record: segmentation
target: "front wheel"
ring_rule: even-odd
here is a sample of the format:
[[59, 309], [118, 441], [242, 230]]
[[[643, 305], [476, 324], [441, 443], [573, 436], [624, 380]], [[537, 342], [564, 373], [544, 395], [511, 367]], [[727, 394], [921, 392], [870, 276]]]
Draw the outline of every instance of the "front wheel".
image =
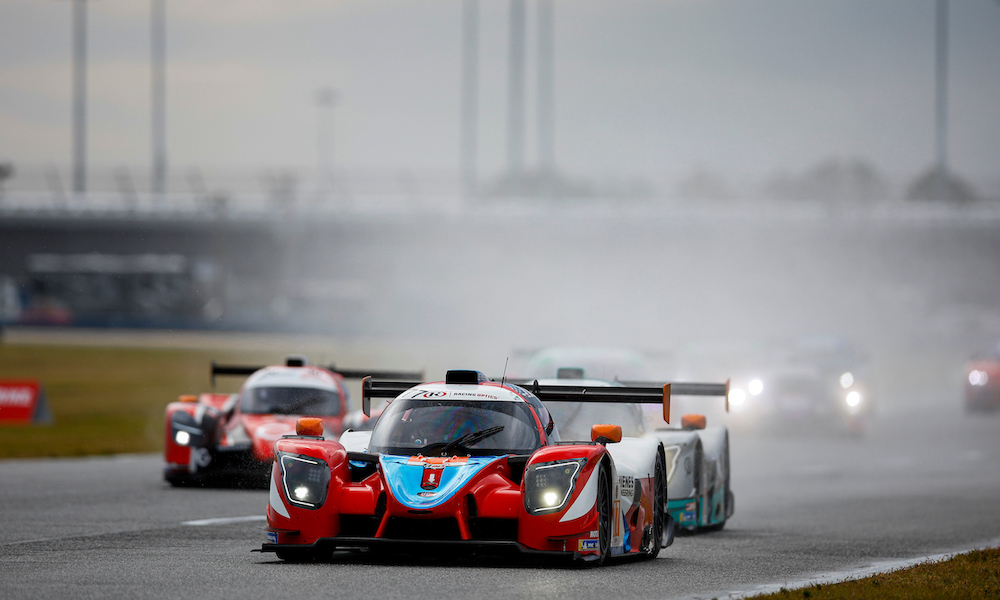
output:
[[602, 565], [610, 553], [612, 529], [612, 498], [610, 476], [606, 462], [602, 461], [595, 474], [598, 478], [598, 491], [596, 505], [598, 513], [599, 535], [599, 558], [596, 565]]

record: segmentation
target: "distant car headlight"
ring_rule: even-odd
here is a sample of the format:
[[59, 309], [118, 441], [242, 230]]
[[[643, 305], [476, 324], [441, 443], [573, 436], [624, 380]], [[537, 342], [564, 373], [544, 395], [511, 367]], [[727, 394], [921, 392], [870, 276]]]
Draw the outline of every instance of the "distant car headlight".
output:
[[309, 456], [282, 452], [278, 452], [278, 458], [281, 471], [283, 488], [288, 501], [297, 506], [314, 510], [320, 508], [325, 502], [331, 477], [329, 466], [324, 460]]
[[738, 406], [744, 403], [746, 399], [746, 393], [743, 389], [739, 388], [732, 388], [729, 392], [729, 400], [730, 404], [734, 406]]
[[840, 376], [839, 381], [842, 388], [847, 389], [851, 387], [855, 383], [855, 378], [851, 372], [845, 372]]
[[862, 403], [863, 398], [861, 393], [855, 390], [850, 392], [846, 395], [845, 400], [848, 406], [853, 408], [858, 406]]
[[969, 373], [968, 380], [971, 385], [976, 386], [984, 386], [989, 382], [989, 377], [987, 373], [983, 371], [979, 370], [974, 370]]
[[171, 434], [174, 442], [181, 446], [203, 446], [205, 443], [205, 434], [201, 427], [195, 421], [194, 417], [188, 413], [183, 411], [176, 411], [171, 418]]
[[763, 392], [764, 386], [762, 380], [758, 379], [754, 379], [748, 383], [748, 390], [751, 395], [755, 396], [759, 395]]
[[529, 466], [524, 476], [525, 488], [524, 500], [527, 511], [532, 514], [540, 514], [559, 511], [564, 508], [574, 489], [577, 478], [587, 459], [580, 459], [548, 462], [533, 464]]

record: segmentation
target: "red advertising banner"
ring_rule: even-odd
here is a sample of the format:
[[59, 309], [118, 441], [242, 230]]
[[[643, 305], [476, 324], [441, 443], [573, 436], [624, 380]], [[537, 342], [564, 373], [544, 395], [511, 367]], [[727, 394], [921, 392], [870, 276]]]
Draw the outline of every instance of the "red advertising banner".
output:
[[43, 414], [48, 412], [41, 385], [37, 380], [0, 380], [0, 424], [29, 423], [36, 421], [40, 417], [45, 421]]

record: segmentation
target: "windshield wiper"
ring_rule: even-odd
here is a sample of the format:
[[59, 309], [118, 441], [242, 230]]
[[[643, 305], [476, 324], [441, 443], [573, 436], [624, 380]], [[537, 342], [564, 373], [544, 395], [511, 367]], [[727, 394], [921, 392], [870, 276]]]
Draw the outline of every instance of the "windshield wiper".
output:
[[501, 425], [497, 425], [489, 428], [467, 434], [449, 442], [441, 449], [441, 455], [443, 456], [453, 449], [459, 447], [467, 447], [496, 434], [504, 430], [505, 426]]

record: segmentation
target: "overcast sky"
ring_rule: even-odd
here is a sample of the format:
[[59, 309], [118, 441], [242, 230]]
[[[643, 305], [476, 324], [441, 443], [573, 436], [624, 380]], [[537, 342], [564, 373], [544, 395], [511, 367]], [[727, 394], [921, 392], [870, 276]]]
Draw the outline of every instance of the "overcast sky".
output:
[[[555, 0], [556, 104], [556, 159], [570, 173], [664, 180], [702, 167], [735, 178], [760, 178], [774, 172], [802, 170], [828, 157], [867, 159], [892, 177], [910, 178], [929, 166], [933, 158], [934, 62], [934, 0]], [[380, 1], [256, 0], [168, 0], [168, 153], [171, 166], [252, 168], [279, 165], [309, 168], [317, 163], [317, 88], [334, 86], [341, 96], [335, 112], [335, 162], [339, 167], [458, 171], [461, 0]], [[0, 162], [69, 165], [71, 154], [71, 2], [62, 0], [0, 0]], [[150, 160], [150, 2], [137, 0], [97, 0], [89, 3], [89, 164], [148, 168]], [[951, 0], [949, 161], [957, 172], [978, 178], [1000, 176], [1000, 3], [996, 0]], [[507, 1], [485, 0], [481, 6], [480, 169], [486, 176], [501, 171], [506, 157]], [[527, 163], [535, 163], [534, 108], [535, 2], [529, 0]]]

